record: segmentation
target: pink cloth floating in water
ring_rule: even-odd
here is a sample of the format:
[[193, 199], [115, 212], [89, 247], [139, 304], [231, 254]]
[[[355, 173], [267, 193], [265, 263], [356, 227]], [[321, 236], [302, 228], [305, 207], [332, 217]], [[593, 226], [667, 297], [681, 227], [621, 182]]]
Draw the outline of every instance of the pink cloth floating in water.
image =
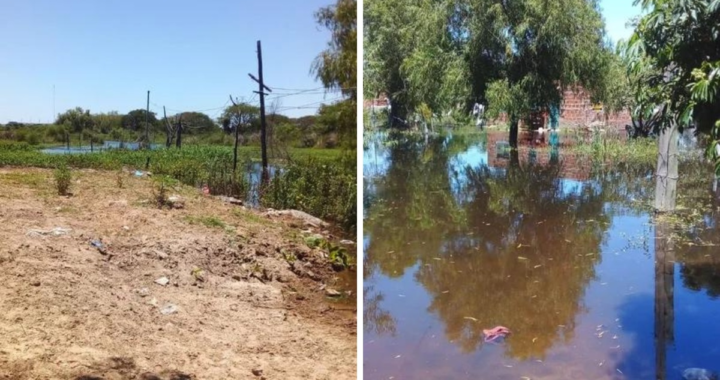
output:
[[490, 342], [494, 341], [499, 338], [504, 337], [511, 333], [509, 329], [503, 326], [498, 326], [491, 329], [483, 329], [483, 334], [485, 335], [484, 342]]

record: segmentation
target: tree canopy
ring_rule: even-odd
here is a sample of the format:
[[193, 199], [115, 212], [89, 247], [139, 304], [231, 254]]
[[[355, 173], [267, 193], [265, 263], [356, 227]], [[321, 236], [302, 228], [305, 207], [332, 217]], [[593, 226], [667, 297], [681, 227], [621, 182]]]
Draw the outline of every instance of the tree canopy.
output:
[[328, 44], [328, 48], [321, 53], [313, 64], [312, 70], [328, 89], [338, 90], [355, 101], [357, 93], [357, 0], [338, 0], [335, 5], [324, 7], [317, 11], [315, 15], [317, 22], [332, 31], [332, 37]]
[[720, 15], [720, 0], [636, 0], [635, 4], [641, 4], [646, 14], [640, 19], [632, 36], [623, 48], [628, 61], [630, 73], [639, 78], [634, 87], [639, 112], [649, 113], [657, 110], [661, 118], [663, 127], [674, 125], [683, 128], [694, 122], [700, 132], [710, 133], [713, 139], [710, 148], [714, 148], [720, 138], [718, 134], [720, 119], [720, 99], [717, 92], [720, 87]]
[[311, 69], [322, 82], [327, 90], [338, 90], [347, 98], [337, 104], [321, 108], [320, 113], [323, 113], [322, 109], [329, 107], [336, 110], [334, 122], [335, 129], [346, 147], [354, 148], [357, 128], [356, 116], [357, 92], [357, 0], [338, 0], [335, 4], [321, 9], [315, 13], [317, 22], [331, 31], [332, 36], [327, 49], [321, 52], [313, 64]]
[[[145, 118], [147, 111], [144, 109], [137, 109], [129, 112], [123, 116], [122, 120], [122, 124], [123, 128], [135, 131], [140, 131], [144, 129], [145, 123]], [[148, 115], [148, 120], [151, 129], [155, 129], [159, 128], [160, 124], [157, 118], [155, 113], [151, 111]]]
[[84, 110], [80, 107], [75, 107], [77, 108], [67, 110], [67, 111], [59, 115], [55, 123], [59, 125], [64, 125], [69, 127], [71, 131], [76, 132], [91, 131], [94, 125], [93, 119], [90, 113], [90, 110]]
[[433, 112], [454, 110], [466, 112], [475, 101], [489, 103], [490, 113], [505, 112], [521, 119], [534, 109], [546, 109], [561, 102], [564, 88], [581, 85], [597, 98], [614, 95], [607, 77], [614, 59], [611, 43], [605, 40], [604, 25], [596, 0], [564, 0], [558, 1], [524, 0], [367, 0], [365, 6], [366, 96], [373, 97], [382, 91], [388, 93], [393, 103], [393, 112], [400, 115], [414, 110], [424, 102]]
[[237, 127], [245, 133], [248, 132], [254, 132], [259, 131], [259, 125], [257, 121], [259, 117], [260, 111], [258, 107], [245, 103], [237, 103], [239, 104], [229, 106], [225, 109], [220, 117], [219, 116], [218, 122], [226, 133], [233, 133]]

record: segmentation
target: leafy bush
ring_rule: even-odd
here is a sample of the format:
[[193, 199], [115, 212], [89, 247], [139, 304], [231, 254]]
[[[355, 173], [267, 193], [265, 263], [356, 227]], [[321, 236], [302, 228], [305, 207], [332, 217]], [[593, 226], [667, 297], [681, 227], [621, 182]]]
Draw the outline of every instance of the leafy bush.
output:
[[69, 194], [70, 184], [71, 186], [72, 175], [69, 169], [66, 165], [60, 165], [55, 171], [54, 175], [56, 187], [59, 195], [65, 195]]

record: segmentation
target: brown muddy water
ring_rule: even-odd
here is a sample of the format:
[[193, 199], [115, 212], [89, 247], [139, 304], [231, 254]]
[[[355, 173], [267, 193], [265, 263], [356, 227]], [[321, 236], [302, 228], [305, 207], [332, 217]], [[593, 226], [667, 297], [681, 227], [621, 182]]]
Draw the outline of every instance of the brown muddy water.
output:
[[[655, 186], [652, 166], [618, 164], [606, 168], [579, 161], [554, 151], [549, 161], [540, 164], [538, 152], [524, 151], [527, 157], [511, 157], [496, 145], [497, 136], [469, 135], [424, 138], [404, 136], [389, 138], [385, 132], [366, 136], [364, 156], [364, 379], [681, 379], [686, 368], [699, 368], [720, 372], [720, 245], [720, 197], [713, 188], [711, 168], [692, 159], [681, 162], [678, 204], [695, 206], [673, 222], [653, 216], [651, 209]], [[483, 330], [502, 325], [513, 332], [504, 341], [484, 342]]]

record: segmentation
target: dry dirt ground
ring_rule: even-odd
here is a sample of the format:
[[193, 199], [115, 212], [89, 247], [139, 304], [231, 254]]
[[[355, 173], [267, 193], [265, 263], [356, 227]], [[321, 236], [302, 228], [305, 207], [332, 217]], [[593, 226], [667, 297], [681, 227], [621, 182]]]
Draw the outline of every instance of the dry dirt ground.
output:
[[[356, 313], [353, 271], [342, 276], [332, 270], [322, 250], [309, 248], [303, 239], [307, 229], [301, 222], [264, 216], [261, 212], [225, 203], [189, 187], [175, 188], [171, 194], [179, 194], [186, 202], [184, 209], [159, 209], [153, 202], [153, 180], [113, 172], [75, 171], [70, 196], [59, 196], [55, 190], [52, 170], [0, 168], [0, 379], [174, 379], [356, 379]], [[102, 251], [91, 244], [92, 240], [102, 241]], [[155, 282], [164, 276], [170, 281], [164, 286]]]

